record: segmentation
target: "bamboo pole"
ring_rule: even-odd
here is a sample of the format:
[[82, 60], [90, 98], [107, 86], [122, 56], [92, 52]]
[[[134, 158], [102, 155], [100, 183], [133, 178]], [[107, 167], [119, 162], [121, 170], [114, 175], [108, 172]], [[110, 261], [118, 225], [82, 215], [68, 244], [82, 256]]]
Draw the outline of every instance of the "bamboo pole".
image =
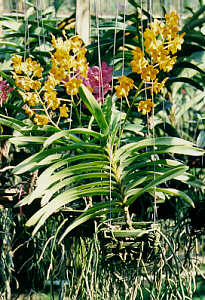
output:
[[76, 0], [76, 31], [80, 36], [86, 45], [89, 44], [90, 40], [89, 31], [90, 33], [90, 1], [88, 0]]

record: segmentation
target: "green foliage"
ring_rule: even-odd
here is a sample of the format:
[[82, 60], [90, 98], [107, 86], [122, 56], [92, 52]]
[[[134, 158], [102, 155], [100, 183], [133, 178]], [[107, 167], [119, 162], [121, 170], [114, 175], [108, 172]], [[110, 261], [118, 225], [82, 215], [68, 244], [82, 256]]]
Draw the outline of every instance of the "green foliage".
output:
[[[59, 21], [56, 17], [55, 11], [53, 7], [49, 7], [43, 11], [35, 5], [30, 3], [26, 14], [19, 14], [18, 17], [10, 15], [5, 15], [0, 17], [3, 32], [3, 36], [0, 45], [1, 45], [0, 52], [1, 69], [3, 69], [8, 72], [10, 69], [11, 57], [14, 53], [20, 55], [23, 57], [31, 56], [38, 61], [39, 61], [44, 68], [45, 72], [49, 67], [48, 63], [48, 59], [50, 56], [49, 51], [51, 51], [50, 43], [51, 37], [51, 33], [57, 37], [62, 35], [62, 29], [58, 28], [57, 23], [58, 25]], [[74, 31], [71, 27], [69, 30], [66, 30], [68, 36], [74, 35]], [[60, 1], [56, 1], [56, 9], [59, 9], [60, 5]], [[69, 16], [67, 22], [68, 21], [74, 16]]]
[[[38, 143], [41, 147], [40, 151], [27, 158], [14, 169], [14, 174], [19, 175], [39, 169], [41, 173], [36, 183], [36, 187], [33, 192], [24, 198], [18, 205], [27, 205], [38, 199], [41, 199], [41, 207], [27, 222], [28, 227], [35, 224], [34, 235], [51, 215], [67, 206], [70, 212], [74, 211], [79, 212], [79, 216], [71, 223], [62, 235], [62, 239], [74, 228], [91, 219], [100, 217], [104, 219], [124, 217], [129, 228], [131, 224], [128, 208], [146, 193], [153, 195], [164, 194], [168, 196], [179, 196], [189, 205], [195, 206], [192, 199], [182, 191], [162, 185], [173, 180], [195, 186], [194, 179], [187, 171], [187, 167], [182, 163], [172, 159], [171, 155], [176, 154], [196, 156], [204, 155], [204, 151], [198, 148], [190, 142], [175, 137], [143, 138], [136, 142], [119, 143], [116, 133], [123, 127], [121, 119], [115, 120], [113, 106], [108, 129], [105, 115], [97, 102], [86, 87], [82, 86], [80, 94], [82, 99], [90, 110], [101, 131], [90, 130], [78, 128], [57, 132], [48, 136], [45, 130], [44, 136], [25, 136], [26, 128], [22, 121], [13, 122], [6, 118], [0, 119], [1, 124], [14, 127], [22, 135], [10, 138], [10, 142], [19, 147]], [[90, 203], [86, 205], [85, 199], [92, 199]], [[146, 216], [134, 216], [138, 219]], [[100, 200], [103, 195], [104, 201]]]
[[[83, 84], [80, 88], [79, 96], [83, 103], [78, 121], [75, 114], [79, 107], [75, 106], [76, 111], [72, 115], [73, 121], [60, 129], [51, 125], [37, 126], [25, 117], [21, 105], [21, 101], [15, 90], [11, 100], [1, 109], [0, 122], [3, 133], [0, 137], [1, 142], [9, 141], [12, 156], [17, 150], [18, 160], [14, 157], [12, 171], [7, 174], [17, 186], [25, 182], [25, 194], [16, 207], [29, 212], [25, 217], [26, 226], [32, 227], [35, 246], [37, 250], [30, 260], [37, 262], [30, 265], [28, 261], [25, 266], [31, 269], [38, 270], [39, 278], [58, 279], [73, 278], [68, 282], [69, 298], [80, 297], [85, 300], [88, 294], [91, 299], [121, 299], [122, 295], [139, 299], [145, 299], [145, 290], [152, 299], [166, 299], [171, 295], [180, 295], [182, 300], [193, 293], [191, 287], [195, 276], [192, 269], [191, 250], [194, 234], [188, 212], [198, 204], [198, 198], [203, 201], [204, 193], [204, 171], [199, 174], [191, 169], [194, 163], [204, 155], [204, 113], [203, 109], [204, 89], [204, 64], [203, 60], [204, 38], [202, 27], [204, 20], [204, 7], [186, 20], [182, 31], [186, 32], [185, 43], [182, 50], [178, 55], [178, 62], [171, 73], [163, 95], [156, 97], [155, 115], [141, 116], [131, 103], [129, 109], [124, 101], [117, 101], [115, 96], [108, 96], [103, 104], [99, 103]], [[50, 32], [57, 36], [62, 36], [61, 30], [57, 28], [54, 11], [49, 10], [42, 12], [40, 23], [38, 19], [39, 10], [32, 4], [27, 16], [19, 16], [18, 20], [12, 17], [1, 17], [5, 41], [0, 51], [0, 55], [3, 68], [6, 72], [1, 74], [7, 81], [11, 54], [16, 53], [23, 56], [29, 54], [45, 67], [45, 77], [50, 67], [48, 64]], [[114, 66], [114, 78], [121, 73], [121, 68], [138, 83], [138, 79], [131, 72], [130, 63], [132, 56], [129, 50], [140, 44], [142, 38], [139, 28], [141, 21], [138, 14], [126, 15], [126, 26], [122, 15], [116, 25], [116, 20], [100, 23], [100, 46], [96, 43], [91, 44], [87, 55], [91, 65], [97, 64], [98, 52], [100, 47], [102, 61], [106, 61]], [[156, 209], [160, 210], [158, 220], [166, 229], [151, 224], [156, 217]], [[175, 249], [184, 249], [186, 258], [185, 263], [176, 254]], [[143, 25], [145, 29], [151, 14], [144, 11]], [[37, 180], [29, 186], [30, 174], [38, 172]], [[126, 263], [130, 259], [136, 263], [132, 273]], [[29, 37], [25, 40], [26, 23], [32, 24], [29, 29]], [[105, 261], [109, 257], [120, 258], [119, 265], [111, 260]], [[168, 238], [162, 232], [172, 227]], [[56, 10], [60, 9], [61, 1], [55, 1]], [[134, 103], [136, 95], [131, 93], [129, 100]], [[136, 1], [130, 1], [134, 8], [140, 8]], [[132, 285], [134, 275], [139, 286]], [[170, 216], [169, 207], [174, 207], [174, 213]], [[109, 288], [112, 277], [114, 290]], [[67, 37], [73, 34], [72, 29], [67, 32]], [[123, 43], [127, 47], [125, 52], [121, 47]], [[106, 246], [111, 253], [104, 253]], [[113, 35], [117, 44], [113, 45]], [[107, 232], [110, 239], [104, 236]]]

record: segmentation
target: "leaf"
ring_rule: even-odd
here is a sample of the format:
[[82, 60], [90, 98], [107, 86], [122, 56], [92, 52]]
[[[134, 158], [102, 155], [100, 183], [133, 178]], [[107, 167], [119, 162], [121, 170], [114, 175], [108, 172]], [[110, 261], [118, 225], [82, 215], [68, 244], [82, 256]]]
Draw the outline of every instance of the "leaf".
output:
[[[38, 163], [48, 156], [49, 158], [51, 154], [56, 154], [60, 157], [61, 157], [63, 150], [64, 152], [67, 148], [66, 146], [64, 147], [59, 147], [57, 150], [56, 148], [54, 149], [45, 150], [41, 152], [35, 154], [29, 157], [16, 166], [13, 171], [14, 174], [19, 175], [31, 170], [35, 169], [36, 166], [40, 167], [40, 165]], [[50, 161], [53, 162], [53, 159]]]
[[[183, 154], [184, 148], [183, 147], [187, 146], [186, 153], [188, 155], [193, 155], [194, 152], [196, 156], [197, 155], [202, 155], [204, 154], [203, 150], [195, 147], [194, 144], [186, 140], [175, 137], [160, 137], [158, 138], [145, 138], [135, 143], [130, 143], [121, 147], [121, 148], [117, 150], [115, 157], [116, 161], [120, 160], [124, 161], [134, 150], [135, 154], [138, 151], [142, 149], [150, 146], [155, 147], [159, 147], [163, 146], [165, 147], [161, 149], [159, 148], [159, 151], [164, 151], [168, 152], [179, 153]], [[190, 152], [187, 150], [190, 149]]]
[[[55, 133], [45, 140], [43, 144], [43, 147], [46, 148], [50, 145], [55, 143], [58, 140], [62, 138], [66, 138], [66, 137], [71, 139], [72, 141], [71, 137], [71, 134], [69, 134], [68, 130], [62, 130], [59, 132]], [[81, 140], [77, 137], [73, 139], [77, 142], [81, 142]], [[66, 144], [66, 141], [64, 141], [64, 144]], [[67, 140], [69, 140], [68, 138]]]
[[[140, 4], [135, 1], [137, 0], [129, 0], [127, 1], [137, 9], [138, 8], [142, 9], [141, 8], [141, 5]], [[153, 19], [153, 17], [150, 13], [143, 9], [142, 10], [143, 15], [145, 15], [148, 19], [149, 20]]]
[[184, 61], [185, 62], [180, 62], [175, 64], [175, 68], [180, 70], [186, 68], [194, 69], [195, 70], [203, 74], [204, 76], [205, 72], [205, 71], [200, 68], [196, 65], [190, 62]]
[[174, 78], [169, 78], [167, 82], [169, 84], [171, 84], [175, 82], [180, 82], [187, 83], [199, 90], [204, 91], [203, 85], [202, 87], [197, 81], [196, 81], [190, 78], [182, 77], [178, 77]]
[[59, 244], [65, 237], [65, 236], [75, 228], [91, 219], [93, 219], [102, 215], [106, 215], [110, 213], [113, 214], [121, 211], [122, 210], [121, 207], [114, 207], [113, 209], [113, 205], [117, 203], [113, 201], [112, 203], [108, 202], [102, 203], [100, 205], [96, 205], [93, 207], [89, 209], [84, 213], [82, 214], [77, 218], [75, 220], [72, 224], [70, 224], [61, 237], [59, 241]]
[[141, 159], [141, 160], [136, 159], [136, 156], [126, 160], [126, 161], [121, 163], [121, 165], [125, 171], [132, 171], [135, 169], [140, 169], [138, 168], [144, 169], [149, 168], [150, 170], [154, 170], [153, 169], [154, 164], [156, 168], [157, 165], [171, 168], [184, 165], [182, 163], [176, 160], [166, 159], [155, 159], [151, 160], [151, 154], [150, 157], [146, 158], [145, 160]]
[[198, 179], [194, 176], [188, 173], [185, 173], [181, 175], [176, 177], [175, 179], [180, 181], [183, 182], [189, 186], [196, 187], [196, 188], [204, 190], [205, 188], [203, 181]]
[[67, 166], [67, 170], [68, 169], [70, 164], [73, 162], [76, 164], [69, 167], [72, 167], [71, 171], [73, 172], [73, 167], [76, 167], [76, 165], [79, 165], [79, 170], [81, 165], [82, 167], [82, 163], [89, 162], [96, 162], [96, 163], [98, 166], [100, 162], [105, 161], [106, 161], [107, 157], [106, 155], [97, 153], [84, 153], [86, 154], [75, 155], [69, 156], [64, 158], [62, 155], [62, 159], [48, 168], [41, 174], [37, 180], [37, 184], [38, 182], [40, 185], [40, 181], [42, 181], [46, 180], [46, 177], [50, 177], [54, 171], [63, 167], [63, 166]]
[[172, 179], [182, 174], [186, 171], [188, 167], [184, 166], [180, 166], [173, 169], [169, 170], [163, 174], [158, 176], [159, 175], [156, 175], [154, 180], [153, 180], [143, 188], [135, 190], [135, 189], [128, 191], [126, 195], [127, 200], [126, 200], [125, 204], [126, 206], [130, 206], [137, 198], [146, 192], [151, 188], [153, 188], [158, 185], [162, 183]]
[[203, 130], [201, 130], [197, 138], [197, 145], [200, 147], [205, 148], [205, 131]]
[[135, 188], [139, 185], [143, 184], [144, 185], [151, 180], [156, 176], [162, 174], [170, 169], [173, 169], [180, 166], [184, 166], [183, 164], [177, 161], [171, 160], [158, 160], [156, 159], [152, 161], [151, 160], [147, 160], [143, 162], [140, 162], [144, 160], [143, 159], [139, 159], [135, 164], [135, 160], [132, 161], [130, 165], [127, 166], [123, 172], [123, 177], [122, 182], [125, 187], [125, 190], [129, 191], [129, 189]]
[[[199, 27], [205, 23], [205, 17], [200, 18], [196, 17], [199, 14], [197, 13], [193, 15], [193, 17], [188, 21], [190, 22], [187, 22], [183, 28], [183, 32], [188, 32], [194, 28], [197, 27]], [[204, 11], [205, 10], [203, 6], [201, 11]]]
[[184, 40], [185, 38], [185, 42], [189, 42], [190, 43], [192, 42], [197, 43], [202, 46], [205, 46], [205, 41], [204, 36], [201, 32], [194, 30], [195, 31], [191, 31], [187, 33], [186, 34]]
[[0, 114], [0, 124], [1, 124], [8, 127], [18, 131], [18, 132], [22, 132], [23, 128], [25, 125], [24, 123], [11, 117], [8, 117]]
[[106, 98], [102, 109], [103, 109], [103, 113], [105, 114], [105, 117], [107, 124], [110, 124], [112, 109], [112, 96], [111, 98], [110, 96]]
[[57, 12], [61, 6], [63, 4], [64, 0], [54, 0], [53, 3], [56, 13]]
[[0, 135], [0, 141], [5, 140], [7, 140], [13, 136], [11, 135]]
[[[22, 50], [25, 48], [21, 46], [17, 44], [16, 44], [13, 42], [2, 41], [1, 43], [0, 41], [0, 45], [3, 46], [7, 46], [15, 48]], [[4, 50], [5, 52], [5, 49]]]
[[[203, 149], [195, 147], [189, 146], [168, 146], [163, 148], [163, 147], [159, 150], [150, 151], [149, 150], [150, 154], [156, 155], [154, 154], [161, 154], [166, 153], [177, 154], [193, 156], [203, 156], [205, 153], [205, 151]], [[147, 156], [147, 153], [143, 153], [142, 156]]]
[[47, 139], [44, 143], [44, 148], [48, 147], [51, 144], [57, 140], [63, 138], [61, 137], [66, 137], [75, 142], [82, 142], [81, 139], [75, 136], [73, 136], [73, 134], [86, 135], [92, 136], [96, 138], [101, 140], [103, 139], [103, 135], [95, 131], [84, 128], [74, 128], [76, 129], [65, 130], [61, 130], [61, 131], [54, 134]]
[[85, 143], [81, 142], [83, 143], [77, 143], [69, 144], [66, 146], [60, 146], [52, 149], [46, 150], [44, 149], [30, 157], [25, 160], [18, 165], [16, 167], [14, 170], [14, 174], [22, 174], [25, 172], [33, 170], [37, 168], [40, 168], [44, 166], [41, 163], [39, 164], [40, 161], [47, 156], [51, 154], [56, 153], [60, 155], [61, 156], [66, 150], [66, 152], [74, 150], [90, 150], [102, 153], [103, 151], [102, 146], [97, 145], [89, 143]]
[[13, 144], [20, 146], [22, 146], [34, 144], [43, 144], [47, 138], [46, 137], [36, 136], [18, 136], [16, 137], [11, 137], [9, 141]]
[[112, 110], [111, 119], [109, 127], [110, 136], [111, 140], [111, 145], [113, 146], [116, 142], [116, 137], [122, 123], [125, 118], [126, 114], [117, 110], [113, 107]]
[[98, 125], [102, 132], [102, 133], [106, 135], [108, 132], [108, 125], [106, 121], [105, 117], [99, 104], [98, 103], [95, 98], [87, 88], [82, 84], [79, 89], [79, 94], [84, 103], [87, 107], [91, 113], [94, 117]]
[[[106, 168], [107, 162], [102, 162], [102, 161], [83, 163], [68, 167], [56, 172], [52, 175], [53, 171], [58, 168], [62, 168], [63, 164], [67, 164], [66, 160], [62, 161], [61, 160], [56, 163], [48, 168], [41, 174], [36, 183], [37, 187], [29, 197], [30, 204], [34, 199], [41, 197], [47, 190], [47, 189], [52, 190], [50, 189], [56, 190], [56, 183], [58, 184], [57, 189], [64, 187], [65, 183], [68, 188], [70, 184], [74, 185], [78, 184], [82, 186], [81, 182], [83, 183], [85, 179], [89, 179], [93, 178], [94, 180], [99, 177], [97, 174], [101, 174], [101, 180], [109, 176], [105, 173], [102, 173]], [[96, 177], [92, 177], [94, 172], [96, 175]], [[100, 172], [96, 174], [95, 172]]]
[[52, 125], [40, 125], [42, 126], [31, 124], [24, 124], [26, 125], [21, 132], [22, 134], [29, 135], [33, 135], [38, 136], [36, 135], [41, 135], [43, 134], [45, 136], [59, 132], [59, 129], [58, 129]]
[[172, 196], [176, 196], [181, 198], [189, 205], [193, 207], [195, 207], [193, 200], [185, 193], [179, 190], [171, 188], [157, 188], [157, 192], [158, 191], [168, 194], [171, 194]]
[[[180, 136], [178, 132], [175, 127], [168, 123], [169, 122], [163, 121], [161, 122], [156, 124], [155, 128], [156, 132], [158, 128], [159, 129], [166, 133], [169, 136], [177, 137], [179, 138]], [[183, 106], [181, 106], [181, 109], [183, 109]]]
[[[7, 28], [12, 29], [14, 31], [18, 31], [21, 26], [21, 23], [18, 22], [14, 20], [12, 20], [8, 18], [7, 19], [8, 20], [3, 21], [2, 19], [1, 22], [1, 26], [3, 26]], [[4, 19], [6, 19], [6, 18], [5, 16]]]
[[88, 189], [79, 192], [76, 188], [73, 188], [63, 193], [50, 202], [46, 205], [40, 209], [27, 221], [26, 226], [32, 226], [36, 224], [37, 222], [37, 224], [33, 232], [34, 235], [45, 222], [50, 215], [57, 211], [62, 207], [72, 202], [77, 199], [82, 198], [85, 194], [86, 196], [99, 195], [109, 195], [109, 189], [105, 187], [95, 187], [97, 188]]
[[198, 19], [200, 15], [204, 13], [205, 9], [205, 6], [201, 6], [193, 15], [189, 20], [188, 18], [188, 20], [184, 26], [183, 29], [184, 31], [184, 28], [188, 27], [192, 22]]
[[200, 52], [204, 52], [204, 47], [201, 45], [196, 44], [185, 41], [184, 42], [182, 46], [182, 50], [179, 52], [178, 57], [183, 57], [181, 58], [187, 57], [185, 58], [189, 57], [195, 53]]
[[137, 122], [134, 124], [129, 123], [125, 125], [125, 126], [124, 130], [126, 131], [130, 131], [136, 134], [136, 135], [143, 136], [144, 136], [143, 131], [142, 133], [143, 125], [141, 120], [137, 120], [140, 122]]
[[[53, 196], [56, 192], [65, 187], [72, 184], [72, 183], [76, 184], [77, 183], [79, 184], [85, 180], [96, 179], [101, 179], [101, 181], [104, 179], [110, 180], [110, 175], [109, 173], [105, 173], [99, 172], [101, 173], [94, 172], [90, 172], [92, 173], [83, 174], [74, 176], [67, 178], [62, 181], [59, 182], [54, 185], [53, 185], [46, 190], [45, 191], [45, 187], [43, 187], [44, 191], [43, 189], [42, 194], [44, 193], [44, 194], [41, 200], [41, 206], [43, 206], [48, 203], [48, 202]], [[29, 199], [30, 203], [34, 198], [34, 196], [31, 200], [32, 194], [31, 197]], [[109, 180], [109, 184], [113, 184], [113, 182]], [[37, 197], [39, 196], [38, 194]]]
[[190, 101], [186, 101], [186, 103], [184, 105], [180, 106], [180, 109], [176, 116], [176, 122], [181, 119], [184, 114], [191, 108], [194, 108], [198, 102], [199, 102], [204, 99], [205, 95], [205, 92], [198, 92], [200, 93], [196, 94], [194, 98]]

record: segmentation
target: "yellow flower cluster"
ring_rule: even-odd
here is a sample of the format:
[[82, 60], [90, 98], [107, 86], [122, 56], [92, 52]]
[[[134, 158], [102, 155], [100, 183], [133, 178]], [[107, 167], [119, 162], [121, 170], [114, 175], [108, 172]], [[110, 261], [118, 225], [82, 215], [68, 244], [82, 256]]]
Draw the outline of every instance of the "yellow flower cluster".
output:
[[150, 99], [148, 99], [144, 101], [140, 101], [138, 105], [138, 110], [140, 113], [141, 111], [144, 116], [145, 114], [150, 112], [152, 109], [152, 108], [154, 105], [153, 101]]
[[128, 78], [128, 77], [124, 75], [119, 78], [118, 79], [118, 80], [120, 84], [121, 85], [119, 85], [115, 87], [116, 91], [116, 95], [118, 98], [127, 97], [129, 93], [130, 90], [133, 89], [134, 85], [134, 81], [130, 78]]
[[31, 59], [32, 58], [27, 58], [25, 62], [22, 61], [22, 57], [15, 54], [12, 58], [13, 67], [15, 72], [16, 73], [12, 72], [17, 86], [22, 89], [26, 91], [35, 90], [37, 90], [41, 88], [41, 84], [39, 80], [36, 78], [41, 78], [42, 76], [43, 68], [36, 61]]
[[[165, 15], [166, 23], [156, 20], [150, 24], [150, 28], [146, 28], [143, 34], [144, 42], [144, 51], [139, 46], [132, 50], [133, 58], [130, 64], [131, 64], [132, 72], [136, 73], [140, 75], [143, 82], [146, 83], [145, 89], [149, 89], [152, 97], [154, 93], [160, 93], [164, 86], [167, 79], [166, 77], [162, 82], [158, 82], [158, 78], [157, 77], [160, 71], [167, 73], [171, 71], [175, 63], [177, 58], [174, 54], [179, 50], [181, 50], [181, 46], [184, 40], [184, 34], [178, 34], [179, 30], [179, 17], [176, 12], [172, 11], [171, 13]], [[150, 112], [154, 102], [148, 100], [144, 101], [140, 101], [138, 105], [138, 111], [142, 111], [143, 115], [146, 112]], [[120, 98], [125, 95], [124, 90], [129, 91], [129, 83], [127, 88], [121, 85], [116, 88], [116, 95]], [[127, 92], [125, 96], [129, 96]]]
[[156, 20], [150, 24], [150, 28], [146, 28], [146, 29], [143, 35], [144, 39], [144, 45], [146, 53], [150, 55], [152, 64], [154, 64], [155, 70], [157, 67], [165, 72], [169, 72], [172, 70], [173, 66], [176, 62], [177, 57], [172, 55], [176, 54], [177, 51], [180, 50], [184, 40], [183, 38], [186, 33], [178, 34], [179, 30], [179, 16], [173, 11], [169, 14], [165, 14], [166, 23], [161, 22]]
[[85, 78], [87, 77], [88, 65], [87, 60], [85, 56], [87, 50], [83, 44], [82, 40], [77, 36], [72, 37], [69, 39], [66, 38], [65, 42], [62, 38], [55, 39], [55, 38], [52, 34], [52, 44], [55, 50], [54, 54], [51, 54], [52, 63], [52, 67], [50, 72], [54, 77], [56, 81], [61, 81], [64, 79], [66, 82], [66, 89], [67, 93], [73, 95], [77, 94], [79, 86], [82, 81], [79, 77], [81, 76]]
[[[68, 118], [68, 108], [65, 103], [62, 105], [62, 99], [58, 99], [57, 86], [61, 85], [64, 86], [67, 93], [71, 98], [78, 93], [79, 87], [82, 82], [82, 77], [86, 78], [88, 69], [88, 64], [85, 55], [87, 51], [80, 38], [76, 36], [64, 40], [61, 38], [56, 39], [52, 34], [52, 44], [54, 49], [53, 53], [50, 53], [51, 57], [51, 68], [45, 81], [43, 78], [43, 67], [30, 57], [23, 61], [21, 56], [15, 55], [12, 58], [14, 72], [12, 72], [14, 78], [17, 86], [20, 88], [19, 92], [26, 104], [23, 107], [28, 116], [38, 125], [45, 125], [49, 123], [56, 124], [52, 119], [57, 117], [58, 122], [60, 117]], [[71, 100], [63, 99], [63, 101], [73, 101]]]

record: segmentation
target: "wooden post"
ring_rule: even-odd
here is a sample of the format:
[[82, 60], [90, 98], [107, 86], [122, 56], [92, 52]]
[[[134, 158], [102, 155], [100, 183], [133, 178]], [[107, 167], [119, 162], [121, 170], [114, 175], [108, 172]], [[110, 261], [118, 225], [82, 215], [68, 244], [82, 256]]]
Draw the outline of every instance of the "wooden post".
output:
[[[4, 1], [2, 0], [0, 0], [0, 16], [2, 16], [4, 11]], [[0, 25], [0, 39], [1, 39], [3, 35], [1, 23]]]
[[89, 44], [90, 40], [90, 8], [90, 0], [76, 0], [76, 31], [77, 33], [82, 39], [86, 45]]
[[22, 0], [19, 0], [18, 3], [18, 4], [16, 9], [20, 12], [24, 12], [24, 4]]
[[4, 5], [3, 0], [0, 0], [0, 14], [2, 14], [4, 10]]

